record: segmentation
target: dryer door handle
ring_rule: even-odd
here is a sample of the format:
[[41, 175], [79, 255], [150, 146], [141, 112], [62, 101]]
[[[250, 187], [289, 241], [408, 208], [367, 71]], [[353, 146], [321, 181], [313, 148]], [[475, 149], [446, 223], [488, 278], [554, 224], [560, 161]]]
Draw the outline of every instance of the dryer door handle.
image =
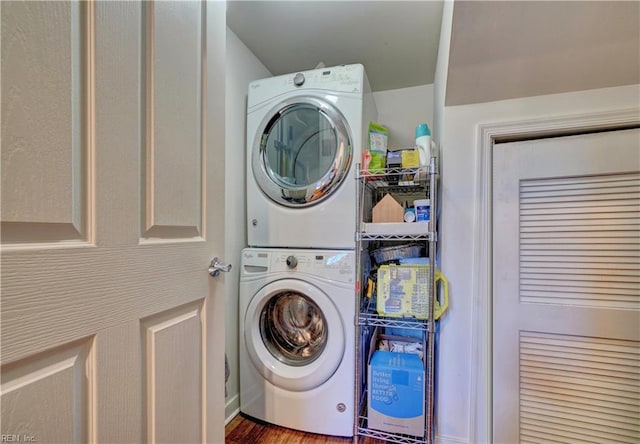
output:
[[216, 277], [222, 272], [229, 272], [233, 265], [222, 262], [217, 258], [219, 257], [215, 257], [211, 260], [209, 270], [208, 268], [209, 273], [212, 277]]

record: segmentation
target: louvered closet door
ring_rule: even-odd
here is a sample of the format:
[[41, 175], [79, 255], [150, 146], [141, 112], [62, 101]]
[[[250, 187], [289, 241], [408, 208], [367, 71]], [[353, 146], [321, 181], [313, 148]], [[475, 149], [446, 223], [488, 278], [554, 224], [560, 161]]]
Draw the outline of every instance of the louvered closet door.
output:
[[499, 443], [531, 442], [610, 443], [640, 443], [640, 129], [627, 130], [495, 145], [494, 151], [493, 226], [494, 264], [493, 400], [494, 442]]

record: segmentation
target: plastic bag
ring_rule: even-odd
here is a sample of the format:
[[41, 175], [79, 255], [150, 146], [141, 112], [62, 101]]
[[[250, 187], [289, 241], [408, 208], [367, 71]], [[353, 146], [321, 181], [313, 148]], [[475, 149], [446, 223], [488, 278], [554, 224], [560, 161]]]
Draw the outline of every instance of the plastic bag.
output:
[[375, 122], [370, 122], [369, 126], [368, 141], [368, 147], [363, 153], [362, 166], [362, 170], [366, 173], [374, 175], [382, 174], [386, 164], [388, 133], [387, 128], [380, 124]]

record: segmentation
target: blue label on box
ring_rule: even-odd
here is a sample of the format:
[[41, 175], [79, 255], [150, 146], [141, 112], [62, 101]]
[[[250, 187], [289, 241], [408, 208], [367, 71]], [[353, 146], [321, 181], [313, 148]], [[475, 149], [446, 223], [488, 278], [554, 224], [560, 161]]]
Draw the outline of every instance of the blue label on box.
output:
[[401, 418], [410, 418], [417, 417], [423, 414], [424, 367], [421, 358], [415, 354], [391, 352], [379, 350], [374, 353], [370, 363], [370, 407], [375, 410], [390, 417]]
[[418, 206], [415, 208], [416, 212], [416, 221], [420, 222], [423, 221], [429, 221], [430, 219], [430, 207], [428, 206]]

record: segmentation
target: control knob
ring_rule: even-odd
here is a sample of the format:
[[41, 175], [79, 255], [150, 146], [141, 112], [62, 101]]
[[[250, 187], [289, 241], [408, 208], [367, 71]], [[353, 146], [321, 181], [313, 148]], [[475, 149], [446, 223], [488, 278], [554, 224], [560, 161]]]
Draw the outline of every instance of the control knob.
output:
[[292, 255], [287, 257], [286, 262], [288, 268], [293, 269], [297, 267], [298, 261], [296, 257]]
[[305, 77], [304, 74], [300, 73], [298, 73], [294, 76], [293, 81], [294, 85], [297, 86], [301, 86], [303, 85], [305, 81]]

